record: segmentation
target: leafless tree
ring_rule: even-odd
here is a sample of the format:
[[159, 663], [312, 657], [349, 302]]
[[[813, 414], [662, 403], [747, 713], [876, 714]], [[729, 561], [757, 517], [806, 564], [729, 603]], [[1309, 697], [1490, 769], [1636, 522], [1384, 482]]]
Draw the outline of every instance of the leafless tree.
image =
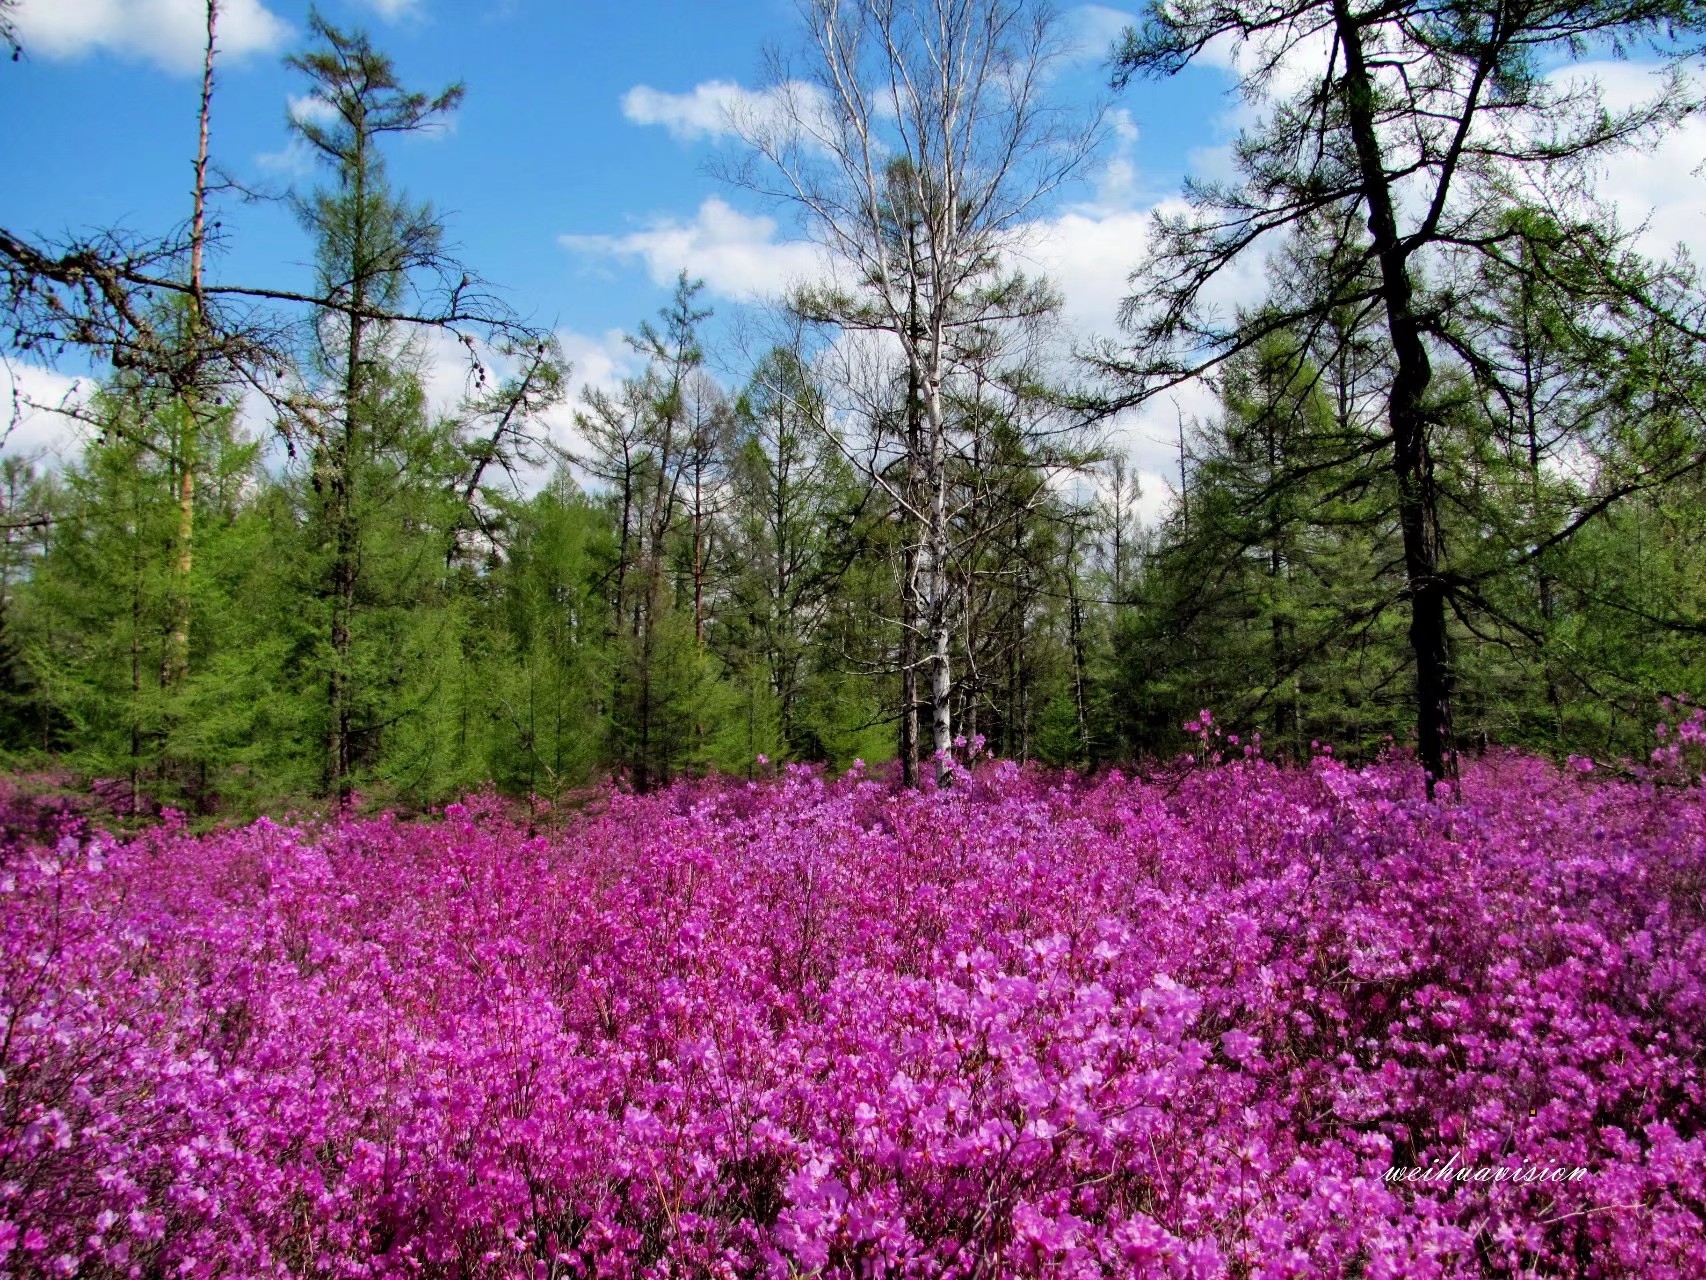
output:
[[1075, 174], [1096, 145], [1098, 121], [1071, 118], [1047, 97], [1048, 71], [1066, 48], [1053, 10], [1030, 0], [802, 0], [808, 51], [797, 71], [781, 56], [772, 61], [769, 91], [734, 113], [733, 124], [752, 155], [727, 175], [751, 189], [793, 203], [830, 260], [829, 282], [799, 289], [793, 302], [803, 314], [842, 331], [878, 332], [898, 343], [906, 370], [908, 404], [901, 477], [866, 468], [912, 524], [905, 627], [927, 642], [934, 748], [944, 761], [953, 746], [951, 646], [955, 622], [950, 556], [950, 476], [956, 445], [949, 384], [959, 375], [967, 345], [982, 345], [991, 326], [1034, 319], [1054, 309], [1050, 292], [1011, 268], [1009, 254], [1051, 194]]

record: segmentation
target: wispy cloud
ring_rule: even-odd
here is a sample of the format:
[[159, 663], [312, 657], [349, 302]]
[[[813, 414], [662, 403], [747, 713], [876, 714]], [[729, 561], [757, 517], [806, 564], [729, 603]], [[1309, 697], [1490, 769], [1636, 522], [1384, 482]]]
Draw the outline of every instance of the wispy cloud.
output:
[[794, 83], [776, 88], [753, 90], [729, 81], [709, 80], [684, 93], [671, 93], [640, 84], [628, 90], [622, 97], [623, 116], [631, 123], [648, 126], [661, 125], [678, 141], [715, 140], [733, 135], [742, 123], [764, 124], [781, 116], [793, 96], [795, 106], [810, 106], [816, 93], [809, 85]]
[[[293, 134], [280, 150], [258, 154], [255, 161], [262, 169], [289, 177], [303, 177], [312, 172], [314, 165], [313, 151], [307, 142], [298, 135]], [[313, 93], [304, 95], [290, 95], [287, 100], [287, 114], [291, 122], [329, 124], [336, 118], [336, 109], [323, 98]]]
[[1098, 4], [1084, 4], [1069, 10], [1065, 15], [1065, 23], [1072, 46], [1072, 54], [1076, 60], [1097, 61], [1108, 57], [1116, 42], [1120, 40], [1125, 30], [1139, 23], [1139, 19], [1134, 13]]
[[3, 454], [7, 457], [20, 457], [54, 467], [74, 455], [81, 449], [81, 426], [73, 417], [59, 411], [60, 407], [79, 408], [94, 390], [93, 379], [72, 377], [36, 365], [0, 360], [0, 434], [3, 438]]
[[421, 6], [421, 0], [364, 0], [365, 4], [380, 15], [384, 20], [394, 22], [418, 12]]
[[717, 197], [705, 200], [691, 220], [660, 219], [641, 230], [623, 234], [562, 235], [559, 239], [566, 248], [591, 257], [643, 262], [653, 282], [668, 285], [682, 269], [705, 282], [714, 292], [733, 299], [749, 300], [778, 293], [790, 285], [823, 274], [820, 252], [807, 242], [778, 240], [775, 219], [742, 213]]

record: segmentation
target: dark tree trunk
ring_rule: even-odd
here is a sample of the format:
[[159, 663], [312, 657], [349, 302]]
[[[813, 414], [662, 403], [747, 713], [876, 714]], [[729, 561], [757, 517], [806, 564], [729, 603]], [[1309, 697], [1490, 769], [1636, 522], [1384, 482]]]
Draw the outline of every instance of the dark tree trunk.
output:
[[[908, 787], [917, 787], [919, 780], [920, 746], [917, 672], [919, 655], [918, 632], [920, 620], [916, 594], [918, 538], [917, 523], [904, 507], [899, 514], [902, 522], [901, 629], [900, 662], [902, 673], [900, 742], [903, 782]], [[917, 501], [917, 462], [921, 445], [919, 385], [916, 360], [909, 357], [906, 410], [905, 499], [910, 503]], [[909, 326], [912, 343], [917, 342], [916, 293], [909, 300]]]
[[1405, 571], [1411, 610], [1409, 638], [1416, 670], [1417, 751], [1427, 775], [1430, 797], [1438, 780], [1456, 775], [1456, 761], [1451, 732], [1452, 678], [1446, 620], [1446, 588], [1438, 569], [1437, 492], [1429, 448], [1426, 398], [1432, 371], [1413, 301], [1414, 287], [1408, 268], [1409, 248], [1398, 235], [1392, 195], [1375, 125], [1375, 100], [1357, 22], [1350, 14], [1347, 0], [1336, 0], [1334, 8], [1338, 36], [1345, 53], [1347, 114], [1369, 210], [1368, 226], [1380, 270], [1388, 331], [1396, 363], [1388, 407]]
[[917, 666], [917, 611], [912, 584], [916, 571], [914, 550], [909, 540], [903, 551], [899, 663], [901, 670], [899, 745], [903, 782], [908, 787], [915, 787], [918, 781], [919, 749]]

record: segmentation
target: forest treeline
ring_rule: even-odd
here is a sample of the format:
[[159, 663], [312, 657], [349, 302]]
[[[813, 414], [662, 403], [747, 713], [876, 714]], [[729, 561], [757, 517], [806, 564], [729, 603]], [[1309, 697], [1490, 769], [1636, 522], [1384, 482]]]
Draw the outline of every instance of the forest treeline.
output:
[[[1007, 757], [1083, 768], [1176, 752], [1200, 708], [1283, 757], [1417, 747], [1437, 774], [1457, 750], [1498, 743], [1606, 757], [1645, 755], [1659, 696], [1706, 697], [1706, 332], [1691, 264], [1641, 258], [1586, 183], [1522, 185], [1513, 172], [1584, 173], [1611, 147], [1648, 142], [1698, 109], [1681, 78], [1621, 116], [1574, 90], [1562, 110], [1534, 60], [1552, 45], [1688, 30], [1687, 6], [1454, 6], [1451, 30], [1326, 3], [1336, 67], [1245, 134], [1242, 185], [1193, 188], [1191, 212], [1163, 224], [1136, 269], [1127, 337], [1069, 355], [1052, 289], [1006, 264], [1006, 238], [1094, 155], [1095, 129], [1046, 101], [1046, 75], [959, 85], [963, 67], [1038, 69], [1053, 55], [1047, 15], [1018, 0], [978, 0], [958, 54], [937, 63], [901, 19], [918, 4], [803, 7], [817, 41], [824, 84], [857, 80], [872, 49], [940, 70], [938, 90], [887, 104], [780, 94], [781, 115], [734, 122], [760, 164], [736, 178], [803, 204], [806, 226], [846, 269], [779, 302], [760, 344], [714, 323], [700, 287], [683, 274], [667, 307], [632, 330], [633, 373], [611, 389], [579, 388], [550, 335], [527, 327], [445, 248], [441, 219], [389, 181], [386, 150], [455, 107], [462, 90], [414, 94], [366, 38], [314, 18], [311, 47], [290, 60], [323, 110], [292, 121], [320, 164], [320, 185], [294, 198], [318, 265], [311, 291], [215, 283], [208, 275], [207, 154], [218, 6], [211, 2], [193, 219], [165, 241], [109, 236], [53, 246], [0, 230], [7, 339], [20, 356], [80, 347], [109, 364], [100, 392], [76, 406], [85, 446], [60, 468], [10, 453], [0, 463], [0, 747], [19, 768], [54, 761], [157, 802], [229, 812], [327, 796], [432, 804], [491, 781], [508, 793], [559, 794], [615, 772], [643, 790], [690, 772], [750, 772], [760, 761], [893, 762], [909, 780], [970, 743]], [[1169, 74], [1227, 29], [1257, 41], [1304, 19], [1234, 4], [1150, 17], [1115, 55], [1118, 75]], [[1178, 426], [1166, 514], [1145, 523], [1119, 415], [1201, 375], [1218, 407]], [[1271, 253], [1267, 295], [1215, 313], [1202, 290], [1240, 252]], [[431, 353], [457, 341], [469, 352], [469, 392], [453, 410], [433, 405], [424, 383]], [[943, 101], [963, 106], [965, 147], [931, 143]], [[1400, 93], [1367, 66], [1363, 44], [1411, 70]], [[1550, 112], [1551, 140], [1514, 140], [1506, 120]], [[569, 413], [572, 445], [544, 425]]]

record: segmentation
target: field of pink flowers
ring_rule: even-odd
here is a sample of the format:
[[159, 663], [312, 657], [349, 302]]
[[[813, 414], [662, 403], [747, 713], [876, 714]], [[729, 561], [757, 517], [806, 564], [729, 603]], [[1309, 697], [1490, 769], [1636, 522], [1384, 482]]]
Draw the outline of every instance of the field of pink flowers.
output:
[[[0, 869], [0, 1276], [589, 1277], [593, 1276], [1678, 1277], [1706, 1276], [1706, 793], [1503, 755], [1468, 766], [1459, 797], [1428, 803], [1413, 765], [1349, 768], [1327, 757], [1287, 770], [1255, 758], [1088, 783], [989, 763], [945, 789], [908, 794], [862, 776], [684, 784], [648, 798], [611, 793], [580, 816], [530, 815], [477, 799], [435, 821], [359, 820], [190, 835], [170, 825], [124, 840], [70, 825], [56, 841], [14, 837]], [[1580, 1179], [1385, 1180], [1389, 1167], [1430, 1167], [1451, 1157], [1459, 1167], [1585, 1168]]]

